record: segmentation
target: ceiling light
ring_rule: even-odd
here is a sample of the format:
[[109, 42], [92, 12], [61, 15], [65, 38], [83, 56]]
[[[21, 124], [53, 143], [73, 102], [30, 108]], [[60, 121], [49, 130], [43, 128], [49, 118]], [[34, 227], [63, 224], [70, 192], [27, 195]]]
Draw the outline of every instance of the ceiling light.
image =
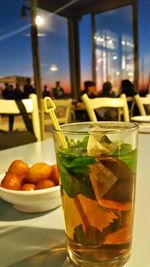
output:
[[54, 72], [58, 70], [58, 69], [57, 65], [53, 64], [52, 64], [49, 69], [50, 71]]

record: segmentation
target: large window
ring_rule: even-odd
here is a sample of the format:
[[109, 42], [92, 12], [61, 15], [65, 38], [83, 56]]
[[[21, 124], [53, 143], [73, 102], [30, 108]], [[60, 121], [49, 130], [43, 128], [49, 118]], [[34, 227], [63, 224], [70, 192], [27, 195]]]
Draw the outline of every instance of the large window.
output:
[[95, 15], [95, 23], [96, 27], [95, 32], [96, 54], [96, 70], [97, 84], [98, 90], [101, 90], [102, 84], [106, 81], [110, 81], [112, 84], [117, 95], [119, 88], [121, 79], [128, 79], [132, 81], [134, 79], [133, 74], [134, 76], [133, 51], [134, 47], [133, 42], [132, 16], [132, 6], [125, 6], [127, 7], [120, 8], [107, 12]]
[[[100, 91], [103, 83], [107, 80], [111, 81], [116, 92], [119, 90], [120, 82], [123, 79], [128, 79], [134, 82], [134, 52], [133, 29], [133, 14], [132, 5], [124, 6], [124, 7], [101, 13], [95, 14], [95, 31], [94, 40], [96, 49], [95, 53], [96, 59], [96, 82], [98, 91]], [[12, 77], [16, 76], [25, 77], [31, 77], [33, 82], [33, 67], [31, 41], [30, 28], [30, 14], [29, 1], [21, 0], [14, 1], [6, 0], [0, 2], [0, 56], [1, 60], [0, 69], [0, 78], [8, 76]], [[43, 19], [43, 25], [38, 26], [38, 30], [39, 52], [42, 83], [42, 87], [46, 84], [51, 91], [58, 79], [67, 93], [71, 93], [70, 78], [69, 49], [67, 18], [38, 9], [38, 13]], [[150, 0], [137, 0], [138, 6], [139, 61], [139, 91], [150, 91], [150, 54], [149, 50], [150, 36], [149, 26]], [[81, 89], [83, 89], [83, 82], [86, 80], [92, 80], [92, 43], [91, 20], [90, 14], [83, 16], [80, 22], [80, 53]], [[21, 11], [23, 6], [28, 6], [23, 17]], [[0, 83], [1, 88], [4, 84]]]
[[[6, 0], [0, 2], [0, 60], [0, 77], [2, 82], [4, 77], [9, 76], [10, 78], [9, 80], [11, 84], [15, 84], [15, 79], [12, 77], [33, 77], [32, 60], [32, 54], [30, 34], [30, 20], [29, 11], [26, 17], [21, 17], [22, 4], [22, 0], [12, 1]], [[1, 88], [4, 88], [4, 83], [1, 83]], [[18, 80], [22, 83], [22, 79]]]
[[[31, 39], [32, 37], [30, 33], [31, 26], [30, 17], [30, 10], [29, 5], [26, 1], [24, 4], [23, 0], [11, 1], [8, 0], [0, 2], [0, 14], [1, 18], [0, 23], [0, 54], [1, 62], [0, 66], [1, 90], [4, 86], [4, 81], [9, 81], [15, 85], [15, 76], [18, 82], [18, 76], [23, 77], [31, 77], [33, 85], [34, 84], [33, 73], [33, 65], [32, 54]], [[39, 52], [41, 76], [42, 89], [46, 84], [50, 90], [55, 86], [55, 82], [59, 80], [66, 93], [70, 93], [70, 80], [68, 46], [68, 34], [67, 19], [38, 9], [36, 14], [41, 17], [38, 23], [38, 32]], [[20, 79], [22, 88], [24, 84], [25, 79]], [[8, 75], [10, 78], [5, 79]]]
[[64, 89], [66, 93], [70, 93], [70, 78], [69, 63], [68, 40], [68, 34], [67, 19], [49, 12], [38, 10], [38, 15], [43, 19], [43, 23], [38, 26], [39, 46], [39, 51], [40, 57], [42, 85], [47, 85], [50, 89], [55, 87], [55, 81], [60, 81], [61, 85]]

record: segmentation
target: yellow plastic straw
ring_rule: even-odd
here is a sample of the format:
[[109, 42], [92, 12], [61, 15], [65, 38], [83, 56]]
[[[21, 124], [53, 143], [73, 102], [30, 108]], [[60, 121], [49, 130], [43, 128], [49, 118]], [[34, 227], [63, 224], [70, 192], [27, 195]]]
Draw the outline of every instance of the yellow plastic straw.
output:
[[[45, 97], [44, 100], [44, 109], [46, 113], [49, 113], [49, 115], [52, 120], [53, 125], [55, 130], [59, 130], [60, 132], [58, 133], [63, 147], [66, 148], [68, 147], [64, 136], [62, 132], [58, 121], [55, 112], [56, 106], [52, 99], [49, 97]], [[75, 196], [74, 198], [74, 202], [79, 213], [83, 221], [85, 229], [87, 229], [89, 225], [90, 225], [87, 217], [86, 214], [85, 214], [79, 199], [78, 196]]]
[[48, 112], [51, 119], [55, 130], [56, 130], [60, 131], [59, 134], [60, 140], [61, 142], [63, 147], [66, 148], [67, 148], [67, 144], [64, 136], [62, 132], [61, 131], [61, 129], [55, 113], [56, 106], [52, 99], [49, 97], [45, 97], [44, 100], [44, 109], [47, 114]]

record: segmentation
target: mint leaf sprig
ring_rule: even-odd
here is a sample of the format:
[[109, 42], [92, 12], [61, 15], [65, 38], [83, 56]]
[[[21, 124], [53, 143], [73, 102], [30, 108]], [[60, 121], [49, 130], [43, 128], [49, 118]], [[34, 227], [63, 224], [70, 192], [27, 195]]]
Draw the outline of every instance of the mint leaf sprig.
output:
[[81, 156], [76, 158], [67, 154], [67, 155], [63, 153], [59, 152], [57, 154], [57, 159], [61, 178], [63, 186], [63, 189], [68, 195], [69, 196], [73, 198], [80, 193], [85, 196], [92, 199], [95, 199], [95, 194], [92, 187], [88, 174], [88, 166], [89, 164], [93, 164], [97, 161], [94, 158], [90, 157], [85, 157]]

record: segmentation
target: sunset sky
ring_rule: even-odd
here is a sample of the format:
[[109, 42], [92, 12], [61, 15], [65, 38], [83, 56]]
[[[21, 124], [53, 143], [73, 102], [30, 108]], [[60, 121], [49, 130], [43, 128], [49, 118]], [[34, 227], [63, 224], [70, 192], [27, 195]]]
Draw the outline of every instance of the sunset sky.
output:
[[[33, 76], [32, 63], [31, 41], [30, 36], [30, 26], [29, 11], [27, 18], [22, 19], [20, 15], [22, 5], [27, 3], [26, 1], [20, 0], [0, 0], [0, 56], [1, 60], [0, 69], [0, 76], [9, 76], [13, 75], [28, 76]], [[65, 89], [69, 89], [69, 68], [68, 45], [67, 24], [64, 18], [44, 12], [45, 20], [44, 28], [39, 28], [39, 33], [43, 35], [39, 39], [40, 58], [42, 79], [42, 84], [47, 83], [51, 89], [54, 85], [56, 80], [61, 80], [62, 85]], [[147, 82], [149, 74], [150, 56], [150, 33], [149, 28], [150, 0], [138, 0], [139, 16], [139, 44], [140, 66], [140, 79], [141, 83]], [[80, 30], [81, 46], [80, 45], [81, 67], [81, 74], [82, 80], [91, 79], [91, 39], [89, 19], [88, 16], [82, 19]], [[113, 11], [111, 13], [103, 14], [103, 19], [98, 20], [102, 28], [102, 21], [106, 28], [106, 20], [107, 22], [107, 29], [111, 31], [112, 20], [113, 22], [113, 26], [118, 32], [119, 16], [115, 21]], [[126, 14], [125, 15], [126, 22], [132, 23], [132, 17]], [[132, 31], [128, 27], [124, 30], [130, 35], [132, 35]], [[55, 72], [51, 71], [54, 64], [59, 69]], [[122, 31], [122, 24], [120, 29]]]

